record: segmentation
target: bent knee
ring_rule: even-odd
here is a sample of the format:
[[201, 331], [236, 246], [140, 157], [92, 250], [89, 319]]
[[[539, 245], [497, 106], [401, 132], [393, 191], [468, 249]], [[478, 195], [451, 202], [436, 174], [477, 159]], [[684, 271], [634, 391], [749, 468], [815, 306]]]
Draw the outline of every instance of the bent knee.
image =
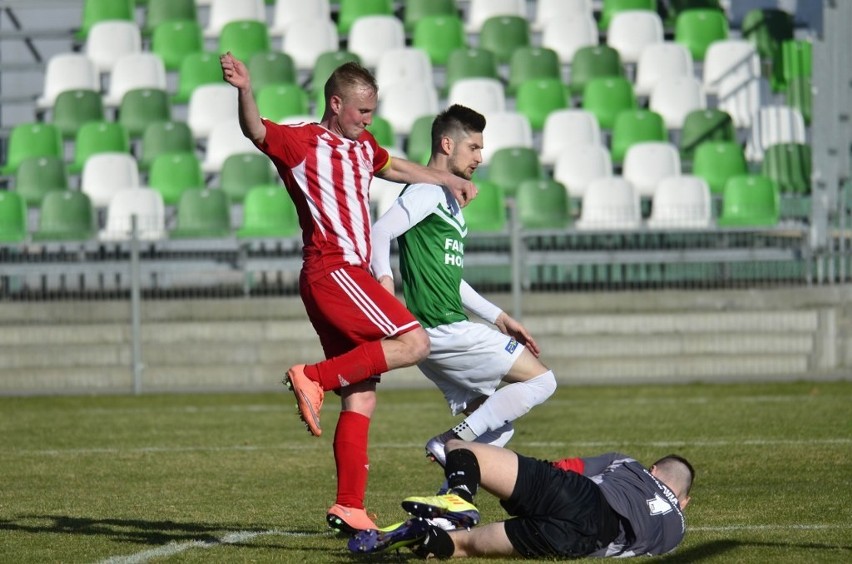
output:
[[427, 332], [422, 328], [417, 328], [406, 334], [412, 364], [416, 364], [427, 358], [431, 350], [431, 344]]

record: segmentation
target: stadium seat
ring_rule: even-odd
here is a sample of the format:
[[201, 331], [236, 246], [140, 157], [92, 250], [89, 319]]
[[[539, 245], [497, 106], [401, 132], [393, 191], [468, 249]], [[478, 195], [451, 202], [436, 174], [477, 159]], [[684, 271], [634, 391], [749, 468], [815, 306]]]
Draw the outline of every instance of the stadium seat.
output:
[[562, 18], [580, 15], [583, 16], [592, 16], [592, 0], [538, 0], [535, 4], [535, 14], [531, 25], [531, 29], [536, 32], [542, 32], [550, 21], [557, 20]]
[[339, 50], [339, 41], [337, 29], [331, 20], [320, 18], [300, 20], [293, 25], [288, 33], [284, 36], [281, 50], [291, 56], [298, 70], [312, 72], [320, 56], [324, 53]]
[[91, 156], [86, 161], [82, 171], [80, 189], [90, 197], [93, 206], [100, 208], [106, 207], [117, 190], [129, 188], [138, 188], [140, 184], [138, 166], [133, 156], [126, 153], [102, 152]]
[[161, 154], [168, 153], [190, 153], [194, 151], [195, 145], [191, 130], [185, 122], [179, 121], [152, 122], [145, 129], [142, 135], [139, 162], [140, 170], [147, 170], [155, 158]]
[[200, 139], [208, 137], [215, 126], [222, 122], [238, 118], [237, 90], [229, 84], [220, 82], [216, 84], [207, 84], [196, 87], [190, 97], [188, 107], [187, 123], [192, 131], [195, 138]]
[[65, 91], [59, 94], [53, 107], [51, 122], [58, 128], [64, 139], [74, 138], [78, 129], [84, 124], [90, 121], [103, 121], [105, 117], [101, 94], [93, 90], [75, 89]]
[[371, 69], [375, 69], [384, 53], [390, 50], [397, 50], [405, 47], [405, 33], [401, 20], [391, 15], [372, 15], [359, 18], [353, 22], [348, 38], [347, 49], [359, 56], [363, 65]]
[[39, 207], [45, 194], [55, 191], [63, 191], [68, 189], [68, 180], [63, 159], [57, 156], [40, 156], [24, 158], [20, 163], [14, 177], [15, 191], [21, 195], [29, 207]]
[[68, 167], [69, 172], [76, 174], [83, 170], [85, 163], [91, 156], [101, 153], [123, 153], [130, 154], [131, 147], [129, 134], [121, 123], [115, 122], [99, 121], [101, 122], [88, 122], [79, 129], [75, 138], [74, 149], [74, 160]]
[[624, 158], [623, 177], [633, 185], [640, 197], [651, 198], [661, 180], [670, 176], [678, 176], [682, 173], [679, 153], [676, 147], [668, 142], [652, 141], [647, 141], [634, 144], [628, 149]]
[[461, 19], [453, 14], [444, 16], [432, 16], [424, 17], [416, 24], [412, 41], [413, 46], [425, 50], [434, 66], [445, 66], [450, 55], [454, 50], [467, 46], [467, 40]]
[[85, 53], [95, 64], [96, 69], [101, 73], [110, 73], [121, 56], [142, 52], [141, 33], [135, 21], [109, 20], [95, 23], [90, 29], [85, 44]]
[[743, 81], [757, 77], [761, 74], [759, 58], [754, 47], [750, 42], [739, 39], [728, 39], [713, 42], [706, 51], [703, 69], [703, 85], [707, 94], [714, 94], [718, 93], [721, 81], [736, 76]]
[[147, 0], [147, 6], [145, 10], [145, 21], [143, 32], [147, 35], [152, 34], [161, 23], [168, 22], [180, 21], [189, 22], [198, 22], [198, 14], [195, 0]]
[[487, 170], [487, 179], [498, 186], [503, 192], [505, 196], [514, 196], [521, 182], [528, 179], [539, 179], [542, 175], [537, 152], [532, 147], [505, 147], [498, 150], [492, 155]]
[[507, 90], [509, 95], [515, 95], [520, 84], [527, 80], [551, 78], [561, 80], [561, 68], [558, 54], [553, 50], [548, 48], [532, 46], [525, 46], [515, 49], [509, 61], [509, 78]]
[[643, 10], [653, 12], [657, 11], [657, 0], [603, 0], [603, 4], [601, 13], [600, 28], [607, 31], [614, 16], [618, 13], [625, 11]]
[[61, 133], [58, 127], [52, 124], [44, 123], [23, 123], [14, 126], [9, 135], [6, 147], [6, 162], [0, 169], [0, 173], [5, 175], [14, 174], [20, 164], [25, 158], [43, 156], [63, 158], [64, 152]]
[[728, 179], [734, 176], [743, 175], [749, 171], [742, 146], [732, 141], [708, 141], [697, 146], [694, 155], [692, 169], [693, 174], [702, 178], [707, 182], [712, 193], [721, 194]]
[[117, 20], [133, 22], [135, 19], [135, 6], [133, 0], [84, 0], [83, 5], [81, 28], [76, 32], [76, 38], [82, 41], [86, 40], [90, 30], [97, 23], [103, 21], [113, 21]]
[[403, 11], [403, 21], [406, 33], [412, 34], [418, 22], [425, 17], [447, 15], [458, 15], [458, 8], [455, 0], [405, 0]]
[[44, 83], [41, 96], [35, 101], [37, 109], [42, 110], [53, 107], [57, 96], [62, 92], [68, 90], [83, 89], [87, 90], [100, 91], [100, 78], [94, 62], [85, 55], [80, 53], [60, 53], [49, 58], [44, 76]]
[[544, 165], [552, 166], [562, 152], [568, 149], [573, 145], [601, 144], [600, 128], [596, 118], [593, 113], [580, 109], [570, 108], [551, 112], [547, 117], [543, 128], [540, 160]]
[[616, 115], [612, 130], [611, 143], [611, 151], [612, 161], [618, 164], [622, 163], [629, 147], [637, 143], [652, 141], [668, 141], [668, 133], [663, 118], [657, 113], [650, 110], [637, 109], [623, 111]]
[[565, 229], [571, 224], [571, 206], [565, 186], [553, 179], [539, 178], [522, 180], [517, 187], [516, 200], [516, 209], [521, 226], [525, 229]]
[[502, 82], [493, 78], [464, 78], [454, 82], [449, 91], [447, 105], [459, 104], [476, 110], [481, 113], [503, 112], [506, 108], [506, 98]]
[[117, 107], [126, 93], [131, 90], [139, 88], [147, 88], [167, 90], [166, 72], [163, 61], [157, 54], [147, 52], [125, 55], [117, 60], [110, 76], [109, 88], [107, 93], [104, 97], [104, 105], [110, 107]]
[[226, 159], [233, 154], [260, 152], [253, 143], [243, 135], [237, 118], [233, 117], [219, 122], [214, 126], [207, 140], [207, 149], [202, 165], [202, 170], [207, 173], [216, 173], [220, 171]]
[[137, 239], [144, 241], [155, 241], [165, 239], [167, 235], [165, 224], [165, 207], [162, 197], [157, 191], [146, 188], [124, 188], [115, 192], [107, 206], [105, 227], [98, 235], [99, 240], [106, 242], [125, 241], [130, 240], [133, 235], [133, 217], [136, 217]]
[[238, 20], [229, 22], [223, 26], [218, 39], [218, 51], [222, 53], [231, 52], [234, 57], [243, 62], [248, 62], [256, 53], [263, 53], [270, 50], [270, 39], [265, 22], [261, 21]]
[[227, 194], [220, 190], [212, 189], [188, 189], [183, 192], [177, 205], [176, 226], [170, 233], [170, 238], [176, 239], [199, 238], [216, 238], [227, 237], [231, 235], [230, 213], [230, 204]]
[[563, 184], [572, 198], [582, 198], [588, 187], [594, 180], [613, 176], [613, 170], [610, 152], [607, 148], [599, 144], [590, 144], [588, 145], [575, 145], [560, 153], [554, 166], [553, 179]]
[[184, 60], [188, 55], [201, 52], [205, 49], [201, 26], [195, 21], [164, 21], [154, 29], [151, 41], [151, 51], [161, 57], [167, 70], [179, 70]]
[[601, 230], [610, 231], [631, 230], [639, 228], [641, 224], [641, 208], [639, 195], [631, 184], [625, 178], [612, 176], [596, 179], [590, 182], [582, 197], [582, 205], [580, 217], [574, 225], [580, 230]]
[[388, 120], [398, 134], [406, 135], [410, 133], [414, 121], [419, 117], [425, 115], [435, 115], [438, 111], [438, 95], [432, 81], [413, 81], [398, 81], [379, 92], [379, 109], [378, 114]]
[[600, 43], [597, 25], [591, 14], [576, 14], [574, 15], [562, 15], [556, 16], [545, 24], [541, 36], [541, 46], [552, 49], [558, 54], [561, 64], [570, 65], [578, 51], [583, 48], [596, 46]]
[[571, 63], [570, 88], [573, 95], [582, 95], [587, 83], [594, 79], [604, 77], [622, 77], [624, 72], [618, 51], [607, 45], [598, 45], [579, 48], [576, 52]]
[[390, 0], [340, 0], [338, 14], [338, 31], [340, 35], [344, 36], [348, 35], [355, 21], [363, 17], [375, 15], [393, 16], [393, 2]]
[[474, 180], [478, 190], [477, 195], [464, 209], [465, 224], [470, 232], [493, 232], [502, 231], [505, 227], [507, 222], [505, 200], [502, 190], [492, 182], [484, 180]]
[[210, 52], [199, 52], [186, 55], [182, 61], [179, 69], [177, 90], [173, 98], [174, 103], [187, 103], [195, 89], [200, 86], [208, 84], [222, 85], [222, 72], [218, 54]]
[[284, 118], [296, 115], [304, 115], [308, 113], [309, 107], [308, 94], [297, 84], [270, 84], [256, 91], [256, 100], [259, 112], [265, 118], [277, 123], [281, 122]]
[[275, 184], [255, 186], [245, 196], [243, 207], [243, 224], [236, 234], [239, 239], [260, 238], [272, 238], [291, 237], [296, 235], [300, 232], [295, 206], [285, 189], [281, 186]]
[[812, 155], [810, 145], [803, 143], [779, 143], [766, 148], [761, 166], [761, 173], [776, 182], [781, 193], [802, 194], [807, 194], [811, 192]]
[[516, 49], [530, 45], [530, 38], [528, 21], [524, 17], [518, 16], [501, 15], [489, 18], [483, 24], [478, 37], [478, 46], [494, 53], [498, 63], [505, 64], [509, 62], [513, 53]]
[[95, 234], [96, 216], [90, 199], [84, 192], [73, 190], [51, 192], [45, 195], [41, 206], [38, 221], [38, 228], [32, 235], [33, 241], [84, 241], [93, 238]]
[[717, 109], [700, 109], [689, 112], [685, 117], [679, 141], [679, 145], [682, 159], [691, 160], [696, 148], [701, 144], [710, 141], [736, 141], [736, 131], [731, 117], [727, 112]]
[[407, 47], [399, 47], [385, 50], [380, 56], [375, 73], [377, 83], [380, 91], [394, 82], [410, 80], [431, 81], [433, 77], [433, 69], [428, 55], [422, 49]]
[[28, 236], [28, 230], [27, 207], [24, 197], [16, 191], [0, 191], [0, 243], [13, 243], [25, 241]]
[[682, 128], [687, 115], [696, 110], [704, 110], [707, 106], [707, 99], [700, 81], [693, 77], [675, 77], [662, 78], [653, 89], [649, 101], [649, 108], [663, 116], [667, 128], [675, 130]]
[[770, 86], [768, 81], [758, 77], [748, 78], [744, 76], [731, 75], [724, 78], [720, 81], [717, 97], [717, 107], [730, 114], [736, 128], [747, 128], [751, 127], [753, 116], [761, 107], [772, 103], [772, 95]]
[[228, 156], [223, 163], [219, 176], [219, 188], [226, 193], [232, 203], [242, 202], [247, 193], [255, 186], [275, 183], [276, 177], [268, 157], [257, 151], [250, 153], [239, 153]]
[[430, 114], [419, 116], [412, 124], [410, 133], [407, 138], [406, 155], [408, 159], [418, 163], [425, 164], [431, 156], [431, 129], [434, 119], [434, 115]]
[[289, 27], [295, 22], [300, 20], [315, 19], [331, 20], [329, 0], [276, 0], [274, 5], [272, 25], [269, 29], [270, 36], [275, 37], [280, 37], [286, 35]]
[[322, 53], [316, 58], [316, 63], [311, 71], [310, 92], [312, 96], [322, 95], [326, 81], [337, 67], [347, 62], [360, 62], [360, 58], [355, 54], [348, 51], [340, 50], [331, 50]]
[[396, 135], [390, 122], [382, 117], [377, 115], [373, 115], [372, 122], [367, 128], [381, 146], [388, 148], [396, 147], [397, 143]]
[[533, 129], [537, 131], [542, 130], [549, 114], [556, 111], [568, 108], [570, 102], [566, 87], [559, 78], [530, 79], [521, 83], [516, 94], [516, 110], [528, 118]]
[[653, 195], [651, 214], [647, 222], [648, 227], [654, 229], [706, 229], [712, 227], [712, 209], [710, 192], [706, 181], [699, 177], [687, 175], [665, 177], [658, 184]]
[[465, 28], [468, 33], [475, 34], [480, 34], [486, 23], [490, 18], [501, 16], [511, 16], [526, 19], [526, 4], [525, 0], [469, 0], [466, 23]]
[[646, 46], [641, 53], [637, 65], [634, 90], [638, 96], [649, 97], [657, 83], [664, 78], [673, 77], [683, 77], [694, 78], [694, 73], [692, 57], [688, 50], [682, 44], [671, 42], [663, 42]]
[[806, 125], [810, 125], [813, 111], [813, 89], [810, 77], [797, 77], [789, 80], [785, 89], [785, 93], [787, 104], [801, 113]]
[[767, 147], [780, 143], [807, 143], [806, 130], [803, 117], [800, 111], [787, 105], [762, 106], [755, 114], [746, 146], [746, 156], [749, 161], [760, 162]]
[[754, 44], [761, 59], [768, 61], [779, 60], [783, 41], [794, 40], [794, 16], [783, 9], [751, 9], [744, 17], [741, 24], [741, 32], [743, 36]]
[[131, 138], [138, 138], [142, 136], [147, 126], [152, 123], [171, 120], [171, 107], [168, 93], [162, 90], [147, 88], [141, 88], [128, 91], [122, 99], [118, 112], [118, 121], [124, 126]]
[[370, 185], [370, 205], [376, 209], [376, 217], [381, 217], [394, 204], [405, 185], [393, 182], [374, 176]]
[[459, 47], [450, 53], [447, 60], [445, 72], [446, 76], [445, 85], [445, 90], [448, 91], [456, 81], [465, 78], [488, 78], [499, 79], [496, 59], [493, 52], [475, 47]]
[[492, 155], [500, 149], [506, 147], [533, 147], [533, 137], [531, 125], [527, 117], [517, 112], [506, 111], [486, 114], [486, 125], [483, 135], [487, 141], [482, 152], [483, 165], [488, 165]]
[[182, 193], [188, 189], [199, 188], [204, 188], [205, 184], [202, 169], [197, 157], [191, 152], [182, 153], [176, 152], [158, 154], [151, 162], [148, 183], [151, 189], [160, 193], [165, 204], [171, 206], [176, 205]]
[[265, 8], [263, 0], [212, 0], [209, 8], [207, 25], [204, 30], [204, 37], [209, 38], [217, 38], [228, 23], [235, 21], [251, 21], [266, 22]]
[[725, 13], [718, 10], [708, 9], [691, 9], [680, 13], [677, 18], [675, 24], [674, 40], [685, 45], [689, 49], [694, 61], [703, 61], [708, 47], [715, 41], [727, 39], [729, 35], [729, 25]]
[[249, 60], [247, 66], [251, 77], [253, 90], [258, 92], [268, 85], [273, 84], [297, 83], [297, 75], [294, 62], [290, 56], [282, 52], [268, 51], [254, 54]]
[[625, 77], [602, 77], [592, 79], [586, 85], [583, 93], [582, 108], [595, 114], [601, 129], [609, 129], [613, 127], [616, 115], [623, 110], [634, 109], [637, 105], [631, 84]]
[[662, 20], [656, 12], [645, 10], [626, 10], [615, 13], [610, 22], [607, 32], [607, 44], [619, 52], [622, 62], [627, 63], [638, 63], [642, 51], [646, 46], [663, 43], [664, 37]]
[[782, 43], [782, 80], [784, 84], [795, 78], [811, 77], [813, 64], [813, 45], [811, 41], [807, 40], [787, 40]]
[[743, 175], [730, 178], [724, 186], [722, 212], [716, 224], [723, 227], [750, 227], [773, 226], [778, 223], [780, 215], [780, 208], [778, 187], [773, 180], [761, 175]]

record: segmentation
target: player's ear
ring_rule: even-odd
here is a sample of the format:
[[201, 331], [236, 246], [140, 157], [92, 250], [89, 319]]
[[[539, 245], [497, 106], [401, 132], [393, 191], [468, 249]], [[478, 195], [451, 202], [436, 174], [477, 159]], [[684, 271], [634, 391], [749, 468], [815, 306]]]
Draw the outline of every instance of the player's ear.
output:
[[338, 95], [335, 94], [330, 97], [329, 102], [329, 106], [333, 113], [336, 115], [340, 113], [340, 109], [342, 105], [342, 98]]
[[446, 135], [441, 138], [441, 147], [443, 152], [448, 155], [452, 154], [452, 151], [454, 143], [452, 139]]
[[684, 510], [688, 504], [691, 498], [687, 495], [684, 495], [679, 501], [679, 503], [681, 510]]

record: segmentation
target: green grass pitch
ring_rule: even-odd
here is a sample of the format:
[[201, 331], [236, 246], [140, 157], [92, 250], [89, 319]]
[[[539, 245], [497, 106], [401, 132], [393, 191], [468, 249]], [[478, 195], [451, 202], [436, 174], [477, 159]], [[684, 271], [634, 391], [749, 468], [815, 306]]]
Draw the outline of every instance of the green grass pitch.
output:
[[[325, 509], [334, 501], [335, 475], [331, 446], [338, 409], [336, 398], [329, 394], [323, 414], [324, 438], [311, 438], [296, 417], [292, 395], [281, 393], [0, 398], [0, 562], [308, 562], [329, 563], [361, 561], [405, 562], [417, 560], [408, 550], [372, 559], [348, 554], [344, 539], [329, 532], [324, 523]], [[561, 387], [550, 401], [520, 420], [511, 447], [541, 458], [590, 455], [617, 449], [647, 463], [674, 451], [691, 459], [698, 473], [687, 514], [689, 531], [678, 552], [661, 560], [672, 562], [852, 562], [852, 382], [755, 384], [597, 387]], [[404, 496], [432, 494], [443, 478], [437, 465], [426, 462], [421, 445], [454, 422], [436, 389], [381, 390], [371, 435], [371, 466], [367, 505], [383, 526], [405, 516], [398, 503]], [[501, 508], [484, 492], [478, 498], [484, 522], [504, 517]]]

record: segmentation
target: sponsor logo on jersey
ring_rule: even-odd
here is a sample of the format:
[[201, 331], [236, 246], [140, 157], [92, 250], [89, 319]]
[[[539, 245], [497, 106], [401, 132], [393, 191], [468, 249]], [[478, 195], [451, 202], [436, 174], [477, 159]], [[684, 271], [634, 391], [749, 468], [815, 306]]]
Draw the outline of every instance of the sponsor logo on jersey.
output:
[[652, 515], [662, 515], [671, 512], [673, 509], [671, 504], [661, 496], [658, 493], [655, 497], [646, 501], [649, 507], [650, 513]]
[[455, 239], [446, 237], [444, 245], [445, 254], [444, 259], [444, 264], [461, 268], [463, 267], [463, 263], [464, 243]]
[[519, 343], [516, 339], [512, 338], [507, 344], [505, 348], [506, 352], [510, 354], [512, 354], [516, 349]]

